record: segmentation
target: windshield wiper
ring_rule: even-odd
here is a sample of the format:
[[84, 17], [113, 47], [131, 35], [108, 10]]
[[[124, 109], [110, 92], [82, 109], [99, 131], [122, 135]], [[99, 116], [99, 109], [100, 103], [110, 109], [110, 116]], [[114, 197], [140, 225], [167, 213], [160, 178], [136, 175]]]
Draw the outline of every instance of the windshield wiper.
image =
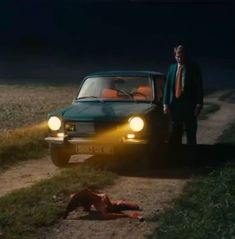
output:
[[75, 100], [77, 100], [91, 98], [100, 98], [96, 96], [83, 96], [85, 97], [80, 97]]
[[126, 96], [130, 99], [132, 99], [132, 95], [128, 92], [124, 90], [120, 89], [117, 89], [117, 91]]

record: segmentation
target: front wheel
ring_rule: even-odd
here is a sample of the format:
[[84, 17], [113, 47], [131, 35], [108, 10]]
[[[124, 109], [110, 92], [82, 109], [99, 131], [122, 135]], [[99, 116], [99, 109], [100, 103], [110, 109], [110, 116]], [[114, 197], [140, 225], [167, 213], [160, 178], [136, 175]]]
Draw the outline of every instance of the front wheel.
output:
[[58, 167], [65, 167], [68, 163], [71, 155], [67, 152], [65, 151], [67, 151], [65, 147], [58, 145], [51, 144], [50, 148], [51, 158], [52, 162]]

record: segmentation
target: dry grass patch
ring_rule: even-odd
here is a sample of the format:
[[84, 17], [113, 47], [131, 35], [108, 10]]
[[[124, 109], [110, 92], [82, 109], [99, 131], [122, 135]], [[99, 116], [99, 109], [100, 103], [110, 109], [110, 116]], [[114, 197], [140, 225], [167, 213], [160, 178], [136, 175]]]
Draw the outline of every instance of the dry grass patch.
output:
[[23, 160], [35, 158], [39, 158], [46, 154], [48, 150], [48, 144], [43, 140], [48, 133], [46, 123], [48, 112], [57, 108], [60, 108], [66, 105], [71, 104], [72, 100], [75, 96], [78, 89], [78, 85], [62, 85], [56, 86], [44, 85], [0, 85], [0, 107], [1, 111], [0, 118], [1, 125], [0, 126], [0, 161], [1, 169], [5, 168], [20, 160]]
[[43, 123], [30, 127], [26, 127], [19, 129], [11, 130], [0, 134], [0, 165], [1, 165], [0, 169], [4, 169], [13, 164], [19, 161], [35, 158], [40, 158], [45, 155], [48, 151], [48, 144], [43, 140], [48, 133], [47, 128], [45, 123]]
[[72, 101], [75, 96], [78, 89], [78, 85], [69, 85], [53, 86], [47, 85], [43, 86], [37, 85], [0, 85], [0, 107], [1, 111], [0, 118], [1, 125], [0, 126], [0, 132], [6, 132], [9, 130], [38, 123], [42, 121], [46, 120], [48, 112], [54, 109], [63, 107], [63, 106], [71, 104]]
[[30, 239], [41, 238], [40, 231], [53, 224], [60, 219], [64, 213], [67, 204], [70, 199], [69, 196], [71, 193], [76, 192], [87, 186], [94, 188], [100, 188], [106, 185], [111, 184], [116, 177], [115, 175], [109, 172], [101, 171], [86, 167], [79, 166], [81, 167], [70, 169], [66, 169], [59, 175], [47, 180], [45, 180], [29, 188], [19, 190], [0, 198], [0, 233], [3, 233], [1, 238], [8, 239]]

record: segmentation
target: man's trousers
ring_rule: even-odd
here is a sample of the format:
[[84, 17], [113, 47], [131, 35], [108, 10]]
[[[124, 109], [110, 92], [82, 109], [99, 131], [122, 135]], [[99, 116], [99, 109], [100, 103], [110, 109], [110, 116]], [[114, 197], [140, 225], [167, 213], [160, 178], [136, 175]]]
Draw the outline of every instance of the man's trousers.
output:
[[171, 126], [170, 143], [174, 145], [177, 145], [182, 144], [182, 136], [185, 129], [187, 140], [187, 144], [190, 145], [196, 145], [197, 141], [196, 139], [197, 125], [197, 119], [194, 115], [195, 106], [189, 103], [189, 101], [182, 96], [177, 99], [174, 99], [172, 104], [170, 108], [171, 110]]

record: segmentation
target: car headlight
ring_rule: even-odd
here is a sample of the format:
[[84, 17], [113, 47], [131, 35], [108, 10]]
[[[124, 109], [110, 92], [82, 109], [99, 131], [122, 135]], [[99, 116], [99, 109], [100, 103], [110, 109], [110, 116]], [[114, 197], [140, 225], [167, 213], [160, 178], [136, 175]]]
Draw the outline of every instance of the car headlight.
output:
[[48, 122], [48, 126], [51, 130], [55, 131], [60, 129], [61, 125], [61, 121], [58, 117], [54, 116], [53, 116], [49, 118]]
[[137, 132], [141, 131], [144, 127], [144, 122], [142, 118], [138, 117], [132, 117], [134, 118], [130, 118], [129, 121], [129, 125], [131, 129], [132, 130], [136, 132]]

